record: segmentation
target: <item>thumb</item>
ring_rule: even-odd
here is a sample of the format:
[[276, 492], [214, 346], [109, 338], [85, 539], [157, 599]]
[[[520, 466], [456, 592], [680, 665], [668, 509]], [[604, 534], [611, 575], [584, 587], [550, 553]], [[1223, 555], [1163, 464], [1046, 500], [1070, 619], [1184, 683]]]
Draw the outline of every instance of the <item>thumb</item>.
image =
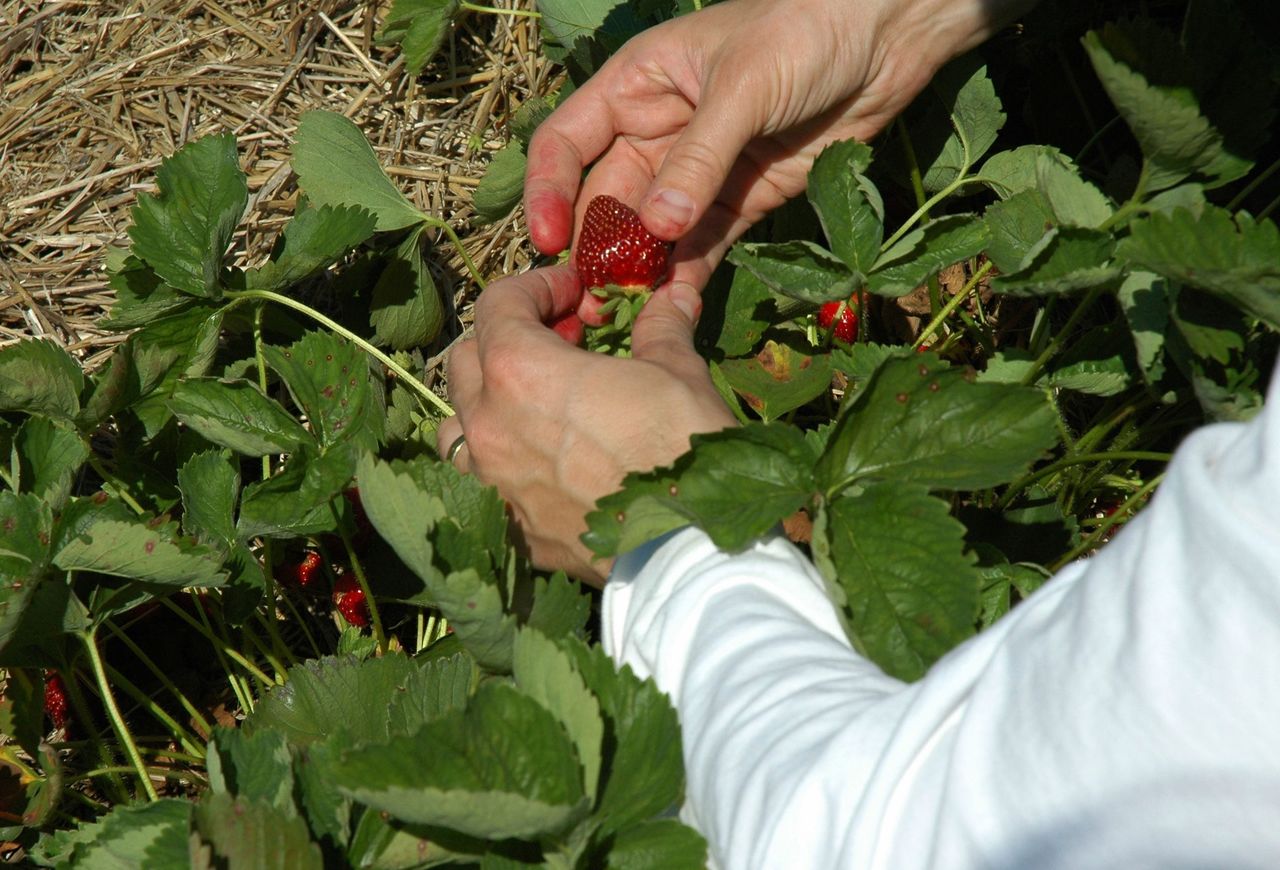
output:
[[640, 208], [641, 221], [651, 233], [667, 242], [677, 239], [698, 222], [715, 200], [744, 148], [756, 134], [750, 112], [744, 110], [742, 96], [709, 89], [704, 101], [695, 111], [684, 131], [669, 150]]
[[632, 354], [634, 358], [655, 362], [685, 380], [706, 367], [694, 348], [694, 330], [702, 307], [700, 295], [692, 285], [684, 282], [674, 282], [656, 290], [636, 319], [632, 333]]

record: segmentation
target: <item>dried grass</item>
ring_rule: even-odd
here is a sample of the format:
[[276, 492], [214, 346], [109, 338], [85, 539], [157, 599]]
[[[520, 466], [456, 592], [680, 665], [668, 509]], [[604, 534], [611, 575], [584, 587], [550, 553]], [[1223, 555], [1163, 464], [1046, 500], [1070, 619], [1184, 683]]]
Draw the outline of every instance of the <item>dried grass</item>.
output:
[[[394, 48], [377, 46], [373, 39], [390, 2], [191, 0], [135, 0], [104, 2], [22, 0], [0, 6], [0, 346], [32, 335], [53, 338], [94, 369], [122, 337], [97, 325], [113, 299], [102, 267], [107, 247], [128, 245], [129, 212], [139, 191], [152, 190], [159, 160], [196, 137], [228, 130], [236, 134], [250, 189], [249, 211], [232, 251], [236, 264], [259, 264], [294, 207], [297, 190], [288, 162], [296, 120], [305, 109], [324, 108], [344, 113], [362, 128], [389, 173], [420, 208], [450, 221], [483, 274], [495, 275], [525, 268], [532, 256], [519, 212], [488, 228], [470, 226], [472, 193], [487, 163], [487, 153], [505, 143], [507, 116], [529, 97], [549, 92], [554, 72], [538, 51], [538, 25], [526, 17], [471, 13], [458, 20], [441, 54], [417, 80], [406, 76]], [[432, 266], [462, 313], [477, 288], [464, 281], [462, 260], [441, 237]], [[498, 8], [531, 8], [533, 0], [495, 0]]]

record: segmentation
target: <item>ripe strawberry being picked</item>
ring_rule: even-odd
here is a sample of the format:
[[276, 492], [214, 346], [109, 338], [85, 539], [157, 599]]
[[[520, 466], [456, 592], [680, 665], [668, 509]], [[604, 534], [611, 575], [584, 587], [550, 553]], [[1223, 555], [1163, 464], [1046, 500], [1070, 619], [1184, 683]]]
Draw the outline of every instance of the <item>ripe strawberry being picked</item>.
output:
[[587, 291], [613, 285], [630, 294], [652, 290], [667, 277], [670, 246], [652, 235], [643, 226], [636, 212], [612, 196], [600, 195], [591, 200], [585, 213], [576, 251], [576, 263], [583, 289]]
[[819, 328], [824, 332], [831, 331], [834, 323], [834, 338], [841, 343], [851, 344], [856, 340], [858, 327], [857, 303], [855, 298], [845, 302], [834, 301], [823, 304], [818, 314], [817, 320]]
[[342, 616], [349, 624], [362, 628], [368, 626], [370, 619], [370, 615], [365, 594], [355, 577], [348, 572], [338, 576], [334, 584], [332, 599], [334, 606]]

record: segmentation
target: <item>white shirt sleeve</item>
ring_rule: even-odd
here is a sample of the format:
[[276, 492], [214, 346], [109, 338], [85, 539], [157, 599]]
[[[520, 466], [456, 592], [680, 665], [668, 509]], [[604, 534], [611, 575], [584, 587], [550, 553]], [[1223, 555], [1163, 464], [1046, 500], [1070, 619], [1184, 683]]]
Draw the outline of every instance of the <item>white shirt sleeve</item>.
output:
[[694, 528], [665, 541], [631, 579], [611, 580], [604, 594], [603, 629], [605, 650], [671, 695], [682, 725], [688, 782], [684, 818], [707, 837], [715, 864], [728, 868], [1280, 867], [1280, 373], [1265, 411], [1251, 423], [1208, 426], [1185, 440], [1152, 504], [1094, 558], [1071, 565], [989, 630], [953, 650], [914, 685], [891, 679], [849, 647], [814, 566], [784, 538], [770, 538], [739, 554], [725, 554]]

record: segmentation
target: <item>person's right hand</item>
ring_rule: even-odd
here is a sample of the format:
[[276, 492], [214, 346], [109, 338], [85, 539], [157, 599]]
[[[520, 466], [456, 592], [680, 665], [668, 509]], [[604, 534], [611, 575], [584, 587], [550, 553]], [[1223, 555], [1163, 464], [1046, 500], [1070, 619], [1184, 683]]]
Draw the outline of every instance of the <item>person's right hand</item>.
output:
[[[530, 144], [524, 196], [532, 241], [546, 255], [564, 250], [590, 198], [606, 192], [637, 208], [647, 229], [662, 240], [677, 241], [670, 278], [702, 287], [729, 246], [755, 221], [805, 188], [806, 175], [818, 153], [834, 140], [872, 138], [906, 107], [943, 63], [980, 42], [994, 27], [995, 6], [1002, 15], [1026, 0], [729, 0], [654, 27], [635, 37], [540, 125]], [[592, 323], [599, 301], [587, 294], [581, 313]], [[579, 191], [583, 169], [595, 164]]]

